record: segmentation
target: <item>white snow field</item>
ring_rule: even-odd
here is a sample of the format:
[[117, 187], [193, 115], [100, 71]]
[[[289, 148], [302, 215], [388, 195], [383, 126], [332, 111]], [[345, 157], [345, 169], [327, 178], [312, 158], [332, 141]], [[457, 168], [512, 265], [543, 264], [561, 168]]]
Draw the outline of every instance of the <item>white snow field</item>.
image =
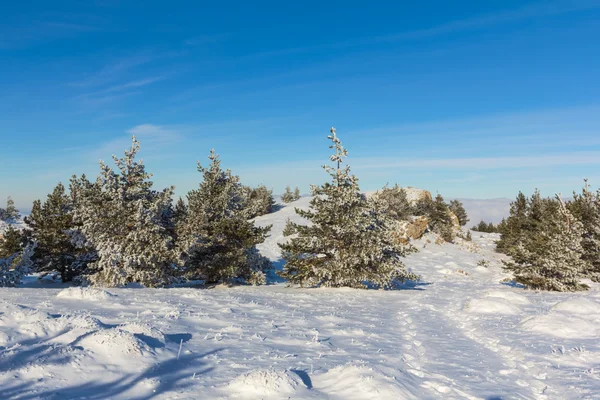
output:
[[[150, 399], [595, 399], [600, 398], [600, 292], [597, 284], [586, 293], [537, 293], [499, 282], [507, 277], [501, 270], [500, 256], [492, 251], [496, 235], [472, 232], [474, 243], [435, 245], [424, 238], [414, 244], [421, 250], [405, 259], [408, 267], [422, 275], [422, 282], [394, 290], [312, 289], [288, 288], [281, 281], [262, 287], [239, 287], [146, 289], [142, 288], [109, 289], [71, 288], [31, 278], [20, 289], [0, 288], [0, 399], [102, 399], [109, 398]], [[273, 223], [272, 237], [260, 249], [281, 267], [276, 241], [283, 240], [281, 232], [287, 218], [295, 218], [293, 206], [308, 207], [307, 197], [270, 215], [256, 219], [261, 225]], [[482, 258], [490, 262], [488, 267], [476, 265]]]

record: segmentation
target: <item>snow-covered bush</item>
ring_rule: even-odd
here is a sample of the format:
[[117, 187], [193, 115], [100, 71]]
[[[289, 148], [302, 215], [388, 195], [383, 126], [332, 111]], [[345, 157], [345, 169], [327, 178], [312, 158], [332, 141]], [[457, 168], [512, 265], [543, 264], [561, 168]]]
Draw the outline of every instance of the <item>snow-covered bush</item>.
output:
[[390, 189], [387, 185], [382, 189], [376, 192], [373, 196], [379, 200], [382, 205], [382, 210], [391, 218], [398, 221], [403, 221], [408, 220], [411, 214], [411, 207], [407, 197], [406, 191], [397, 184]]
[[31, 260], [36, 246], [35, 242], [26, 246], [20, 251], [6, 258], [0, 258], [0, 287], [13, 287], [19, 284], [24, 276], [31, 272], [33, 264]]

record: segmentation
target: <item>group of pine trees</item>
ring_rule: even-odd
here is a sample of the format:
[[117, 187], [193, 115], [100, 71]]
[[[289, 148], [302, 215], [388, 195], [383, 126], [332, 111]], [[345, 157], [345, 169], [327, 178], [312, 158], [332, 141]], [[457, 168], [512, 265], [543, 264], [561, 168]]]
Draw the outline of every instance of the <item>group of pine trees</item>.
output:
[[4, 269], [14, 270], [15, 260], [26, 253], [30, 255], [32, 270], [44, 274], [56, 274], [63, 282], [77, 280], [82, 283], [104, 286], [119, 286], [134, 282], [152, 287], [163, 286], [181, 278], [202, 279], [208, 282], [231, 282], [236, 280], [258, 283], [265, 281], [263, 271], [270, 267], [270, 261], [259, 255], [255, 246], [265, 240], [271, 227], [258, 228], [249, 219], [270, 212], [274, 202], [272, 194], [266, 187], [250, 188], [241, 184], [239, 178], [227, 170], [222, 169], [217, 155], [212, 151], [209, 157], [210, 164], [206, 167], [197, 165], [202, 178], [199, 188], [188, 193], [186, 203], [181, 199], [173, 206], [173, 187], [155, 190], [143, 163], [136, 159], [141, 144], [134, 137], [130, 148], [121, 159], [113, 156], [115, 169], [101, 161], [99, 176], [92, 183], [85, 175], [72, 177], [68, 189], [59, 183], [44, 201], [35, 201], [30, 214], [25, 218], [26, 228], [21, 231], [10, 227], [0, 245], [1, 256], [12, 264]]
[[475, 225], [470, 229], [477, 232], [490, 233], [499, 233], [502, 228], [506, 222], [505, 218], [500, 223], [496, 225], [491, 222], [488, 223], [482, 220], [476, 225]]
[[285, 188], [285, 192], [281, 195], [281, 199], [284, 203], [288, 203], [293, 202], [297, 200], [301, 197], [300, 193], [300, 189], [297, 187], [292, 191], [289, 185]]
[[443, 197], [438, 193], [433, 200], [427, 197], [419, 200], [413, 205], [408, 200], [406, 191], [397, 184], [391, 188], [386, 185], [383, 189], [377, 192], [376, 196], [387, 215], [393, 219], [399, 221], [405, 221], [409, 220], [411, 216], [425, 216], [432, 231], [439, 234], [443, 239], [449, 242], [454, 238], [454, 224], [452, 220], [452, 215], [456, 216], [458, 225], [462, 226], [466, 225], [469, 220], [463, 205], [459, 200], [451, 200], [450, 203], [446, 203]]
[[[68, 188], [59, 183], [43, 202], [38, 200], [25, 220], [26, 228], [22, 230], [10, 229], [0, 246], [6, 252], [5, 278], [0, 285], [9, 286], [18, 283], [23, 271], [31, 270], [44, 274], [52, 274], [66, 282], [75, 280], [85, 284], [112, 287], [136, 282], [151, 287], [165, 286], [179, 279], [203, 280], [207, 283], [228, 282], [265, 283], [265, 270], [271, 269], [271, 262], [259, 254], [256, 246], [265, 241], [271, 227], [256, 227], [252, 218], [270, 212], [274, 204], [272, 193], [266, 187], [250, 188], [241, 184], [239, 177], [222, 168], [218, 155], [211, 150], [208, 166], [197, 165], [202, 178], [198, 188], [188, 193], [186, 201], [180, 199], [173, 205], [173, 187], [156, 191], [143, 163], [135, 159], [141, 146], [134, 136], [131, 147], [122, 158], [113, 157], [115, 168], [100, 162], [100, 174], [94, 182], [84, 176], [72, 176]], [[380, 199], [368, 198], [360, 192], [357, 179], [343, 163], [348, 154], [332, 127], [330, 137], [334, 166], [324, 166], [332, 181], [312, 187], [313, 197], [310, 211], [295, 210], [309, 221], [309, 226], [289, 222], [285, 233], [292, 236], [288, 242], [280, 245], [286, 264], [280, 274], [294, 284], [312, 286], [391, 287], [395, 282], [418, 278], [404, 267], [401, 259], [409, 250], [391, 238], [392, 220], [406, 216], [391, 212], [392, 205]], [[301, 197], [298, 187], [293, 193], [288, 186], [282, 200], [291, 202]]]
[[552, 198], [542, 198], [538, 190], [529, 198], [520, 192], [510, 207], [510, 216], [498, 226], [502, 237], [497, 243], [497, 251], [511, 256], [511, 261], [506, 262], [505, 268], [513, 273], [517, 282], [533, 289], [561, 291], [571, 291], [584, 290], [589, 287], [580, 281], [585, 277], [595, 281], [600, 281], [600, 191], [592, 193], [586, 180], [582, 193], [574, 193], [573, 200], [565, 201], [559, 196]]

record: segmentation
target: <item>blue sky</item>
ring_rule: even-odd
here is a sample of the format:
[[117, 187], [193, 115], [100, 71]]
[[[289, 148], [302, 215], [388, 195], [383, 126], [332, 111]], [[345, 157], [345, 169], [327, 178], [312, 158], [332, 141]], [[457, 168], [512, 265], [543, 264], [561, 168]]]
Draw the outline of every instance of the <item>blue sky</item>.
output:
[[321, 183], [328, 177], [320, 168], [328, 156], [327, 130], [333, 125], [350, 153], [349, 162], [365, 190], [375, 190], [388, 182], [426, 188], [449, 197], [493, 198], [514, 196], [519, 189], [528, 193], [538, 186], [543, 194], [570, 193], [587, 176], [595, 187], [600, 186], [600, 0], [528, 1], [315, 2], [172, 2], [99, 0], [95, 1], [28, 1], [3, 3], [0, 39], [0, 197], [13, 196], [19, 206], [27, 208], [33, 199], [45, 196], [58, 181], [66, 182], [73, 173], [97, 176], [97, 161], [121, 153], [135, 133], [142, 143], [142, 154], [158, 189], [173, 184], [181, 196], [199, 183], [196, 160], [204, 161], [213, 146], [221, 156], [223, 164], [252, 186], [263, 183], [278, 193], [288, 184], [308, 192], [310, 183]]

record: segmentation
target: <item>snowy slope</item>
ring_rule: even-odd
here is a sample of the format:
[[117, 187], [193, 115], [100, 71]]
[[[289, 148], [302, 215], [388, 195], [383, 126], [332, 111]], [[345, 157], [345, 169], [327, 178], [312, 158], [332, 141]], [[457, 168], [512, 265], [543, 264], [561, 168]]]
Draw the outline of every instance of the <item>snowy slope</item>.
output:
[[[499, 283], [503, 278], [499, 256], [493, 252], [494, 234], [472, 233], [476, 248], [465, 245], [434, 245], [425, 238], [415, 243], [421, 252], [411, 255], [405, 263], [424, 278], [420, 284], [393, 291], [371, 291], [347, 289], [298, 289], [275, 283], [264, 287], [141, 289], [85, 289], [60, 287], [48, 284], [36, 289], [31, 282], [18, 289], [0, 289], [0, 398], [35, 398], [282, 399], [457, 399], [504, 398], [547, 399], [596, 398], [600, 390], [600, 342], [600, 292], [595, 284], [590, 292], [575, 294], [536, 293]], [[309, 199], [303, 198], [271, 215], [257, 218], [259, 225], [273, 224], [273, 234], [260, 250], [281, 266], [277, 242], [283, 240], [281, 234], [287, 218], [296, 218], [292, 207], [307, 207]], [[488, 267], [476, 265], [482, 258], [490, 262]]]

